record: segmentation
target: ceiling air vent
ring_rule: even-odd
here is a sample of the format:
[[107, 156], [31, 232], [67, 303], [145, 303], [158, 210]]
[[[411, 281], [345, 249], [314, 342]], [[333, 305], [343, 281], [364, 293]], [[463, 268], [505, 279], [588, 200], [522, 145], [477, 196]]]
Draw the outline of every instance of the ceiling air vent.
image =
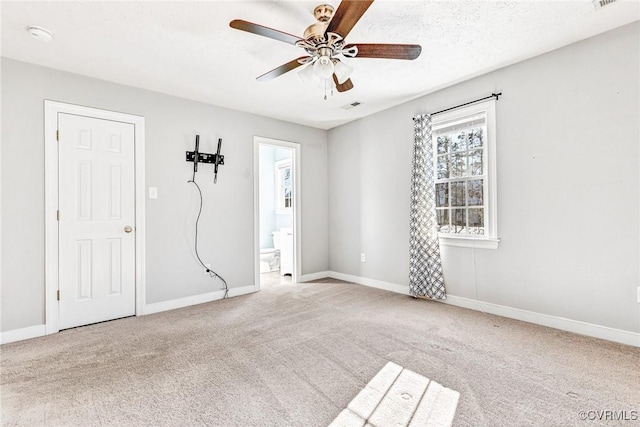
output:
[[354, 102], [349, 104], [343, 105], [341, 108], [346, 110], [359, 106], [361, 103], [357, 101]]
[[593, 0], [593, 4], [596, 10], [613, 3], [617, 0]]

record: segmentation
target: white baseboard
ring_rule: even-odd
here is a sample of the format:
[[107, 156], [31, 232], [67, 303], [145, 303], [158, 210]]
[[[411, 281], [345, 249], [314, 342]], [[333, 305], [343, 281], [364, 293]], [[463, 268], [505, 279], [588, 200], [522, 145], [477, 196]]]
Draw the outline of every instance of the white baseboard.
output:
[[331, 276], [329, 271], [322, 271], [320, 272], [313, 273], [302, 275], [299, 278], [299, 282], [307, 282], [315, 280], [323, 279]]
[[633, 346], [640, 347], [640, 333], [622, 330], [575, 320], [509, 307], [462, 297], [451, 295], [447, 295], [447, 299], [443, 303], [451, 305], [475, 310], [549, 327], [579, 334], [607, 340]]
[[[222, 299], [224, 296], [224, 291], [218, 291], [181, 298], [172, 300], [149, 304], [145, 305], [144, 310], [142, 314], [146, 315], [185, 307], [193, 305], [200, 304]], [[255, 292], [255, 288], [252, 284], [248, 286], [229, 288], [228, 297], [233, 297]]]
[[[213, 301], [222, 299], [224, 295], [224, 291], [218, 291], [210, 293], [192, 296], [158, 303], [148, 304], [144, 307], [144, 312], [141, 314], [150, 314]], [[46, 335], [46, 325], [38, 325], [4, 332], [0, 332], [0, 344], [4, 344], [44, 336]], [[251, 285], [242, 287], [230, 288], [228, 294], [229, 298], [255, 292], [255, 287]]]
[[0, 344], [5, 344], [18, 341], [39, 337], [46, 335], [46, 329], [45, 325], [38, 325], [34, 326], [8, 331], [0, 333]]
[[[437, 301], [442, 303], [474, 310], [523, 321], [566, 331], [638, 347], [640, 347], [640, 333], [622, 330], [575, 320], [529, 311], [447, 294], [446, 300]], [[325, 273], [330, 277], [362, 285], [386, 290], [397, 293], [408, 295], [408, 286], [386, 282], [330, 271]]]
[[366, 286], [389, 291], [405, 295], [409, 294], [408, 286], [405, 286], [393, 283], [351, 275], [331, 271], [327, 273], [329, 273], [329, 277], [354, 283]]
[[256, 292], [256, 287], [253, 285], [249, 285], [247, 286], [230, 288], [228, 293], [228, 297], [234, 297], [252, 293]]

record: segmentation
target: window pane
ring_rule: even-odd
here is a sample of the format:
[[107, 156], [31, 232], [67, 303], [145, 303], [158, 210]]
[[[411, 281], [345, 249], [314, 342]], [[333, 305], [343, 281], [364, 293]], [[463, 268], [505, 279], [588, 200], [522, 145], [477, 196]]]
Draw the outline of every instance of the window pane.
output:
[[441, 155], [437, 157], [437, 179], [444, 179], [449, 178], [449, 156], [447, 155]]
[[483, 127], [473, 128], [468, 131], [468, 148], [471, 149], [476, 148], [480, 148], [484, 146], [484, 138]]
[[445, 154], [449, 152], [449, 147], [451, 143], [451, 141], [449, 135], [445, 135], [441, 136], [437, 136], [437, 154]]
[[472, 208], [468, 210], [469, 222], [468, 234], [484, 235], [484, 209], [480, 208]]
[[483, 180], [471, 180], [467, 182], [468, 194], [468, 206], [481, 206], [484, 204], [483, 199]]
[[436, 212], [437, 214], [438, 232], [441, 232], [448, 233], [450, 228], [449, 225], [449, 210], [447, 209], [437, 209]]
[[461, 182], [451, 182], [451, 206], [465, 206], [465, 184], [462, 180]]
[[483, 175], [483, 150], [474, 150], [469, 153], [469, 167], [470, 175]]
[[452, 153], [463, 151], [467, 150], [467, 135], [466, 131], [463, 131], [456, 134], [451, 144], [451, 149]]
[[467, 172], [467, 164], [466, 166], [467, 158], [467, 153], [466, 152], [462, 153], [458, 153], [452, 154], [451, 159], [451, 177], [462, 177], [466, 176]]
[[291, 170], [290, 168], [286, 168], [284, 169], [283, 170], [283, 185], [284, 189], [285, 197], [290, 197], [291, 193]]
[[466, 220], [465, 216], [465, 209], [452, 209], [452, 226], [450, 232], [455, 233], [465, 233]]
[[448, 183], [440, 183], [436, 185], [436, 207], [445, 207], [449, 206], [449, 192]]

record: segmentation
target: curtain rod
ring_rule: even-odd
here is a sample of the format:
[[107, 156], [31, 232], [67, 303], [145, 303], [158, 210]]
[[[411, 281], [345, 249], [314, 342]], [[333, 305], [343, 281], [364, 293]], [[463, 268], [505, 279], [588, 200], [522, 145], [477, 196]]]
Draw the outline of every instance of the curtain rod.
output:
[[[492, 98], [495, 98], [497, 101], [502, 94], [502, 92], [499, 93], [493, 93], [489, 96], [482, 98], [478, 99], [465, 103], [452, 107], [442, 110], [430, 114], [431, 116], [446, 112], [455, 109], [468, 105], [482, 101]], [[415, 118], [411, 119], [415, 121]]]

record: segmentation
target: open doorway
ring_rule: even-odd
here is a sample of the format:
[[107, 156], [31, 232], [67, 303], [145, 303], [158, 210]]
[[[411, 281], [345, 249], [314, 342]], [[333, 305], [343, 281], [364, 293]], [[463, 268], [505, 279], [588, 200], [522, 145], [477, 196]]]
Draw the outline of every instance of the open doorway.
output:
[[288, 285], [297, 282], [299, 271], [298, 231], [299, 227], [299, 144], [263, 138], [254, 137], [255, 211], [255, 243], [254, 247], [256, 264], [255, 283], [257, 289]]

